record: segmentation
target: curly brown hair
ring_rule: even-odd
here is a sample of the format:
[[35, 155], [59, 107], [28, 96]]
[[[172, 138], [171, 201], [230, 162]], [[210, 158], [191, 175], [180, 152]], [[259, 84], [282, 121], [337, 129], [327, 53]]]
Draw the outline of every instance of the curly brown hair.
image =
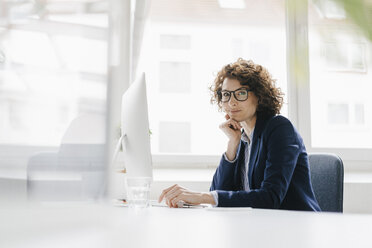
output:
[[248, 86], [251, 91], [255, 94], [258, 99], [257, 113], [260, 113], [264, 115], [272, 115], [279, 114], [283, 103], [283, 94], [280, 88], [276, 87], [275, 84], [276, 80], [273, 79], [267, 69], [260, 65], [256, 64], [253, 61], [240, 58], [235, 62], [224, 66], [218, 73], [213, 85], [209, 88], [212, 92], [211, 104], [216, 103], [221, 111], [222, 107], [221, 96], [220, 94], [225, 78], [234, 79], [238, 80], [241, 85]]

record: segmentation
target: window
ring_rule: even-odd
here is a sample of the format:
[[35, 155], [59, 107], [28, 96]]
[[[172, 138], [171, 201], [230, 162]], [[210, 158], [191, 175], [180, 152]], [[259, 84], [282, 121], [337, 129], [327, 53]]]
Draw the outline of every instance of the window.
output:
[[160, 92], [165, 93], [189, 93], [191, 90], [191, 67], [190, 63], [186, 62], [160, 62], [160, 76], [159, 80], [160, 84]]
[[330, 42], [324, 44], [325, 52], [325, 61], [327, 70], [332, 71], [359, 72], [366, 72], [366, 65], [365, 63], [366, 59], [365, 57], [366, 53], [365, 44], [349, 42], [350, 43], [335, 43]]
[[237, 58], [242, 57], [240, 56], [246, 52], [244, 51], [246, 46], [243, 39], [238, 37], [239, 38], [234, 38], [231, 40], [232, 56], [235, 58]]
[[330, 19], [345, 19], [346, 17], [346, 15], [345, 10], [334, 1], [330, 0], [313, 0], [313, 2], [318, 13], [320, 17]]
[[[226, 138], [218, 128], [225, 116], [209, 103], [210, 93], [208, 88], [212, 83], [217, 72], [224, 65], [240, 57], [260, 63], [268, 69], [286, 94], [282, 114], [289, 114], [294, 124], [299, 126], [309, 151], [347, 151], [349, 159], [363, 159], [372, 146], [372, 104], [370, 94], [372, 90], [371, 59], [371, 43], [349, 19], [344, 9], [334, 0], [311, 0], [306, 7], [308, 14], [307, 22], [300, 22], [307, 18], [292, 20], [290, 11], [284, 11], [302, 2], [278, 0], [260, 1], [245, 0], [234, 6], [218, 1], [190, 1], [152, 0], [137, 71], [146, 71], [149, 104], [152, 150], [155, 155], [182, 153], [189, 157], [203, 155], [220, 156], [226, 146]], [[107, 48], [106, 33], [108, 25], [107, 10], [107, 1], [84, 0], [71, 2], [59, 1], [44, 1], [40, 4], [50, 11], [44, 15], [32, 14], [5, 1], [0, 3], [0, 8], [4, 10], [0, 21], [0, 129], [7, 131], [0, 133], [0, 144], [31, 144], [55, 146], [71, 120], [79, 113], [101, 113], [105, 111]], [[297, 82], [291, 79], [296, 69], [286, 58], [290, 51], [308, 47], [309, 56], [303, 56], [304, 67], [299, 66], [305, 80]], [[166, 138], [167, 133], [185, 139], [185, 146], [181, 147]], [[189, 134], [189, 139], [173, 131], [177, 129]], [[287, 70], [291, 81], [287, 88]], [[294, 106], [295, 110], [288, 108], [288, 102]], [[285, 29], [288, 24], [293, 25], [293, 29]], [[290, 36], [295, 34], [293, 45]], [[302, 40], [296, 36], [307, 36]], [[307, 76], [308, 63], [310, 72]]]
[[333, 125], [348, 124], [349, 122], [349, 112], [348, 105], [346, 104], [328, 104], [328, 109], [327, 113], [328, 119], [328, 124]]
[[347, 129], [348, 125], [353, 126], [353, 128], [357, 128], [356, 126], [362, 127], [365, 123], [364, 112], [364, 104], [362, 104], [330, 103], [328, 106], [327, 117], [328, 115], [328, 124], [331, 126], [335, 127], [339, 126], [343, 126]]
[[[57, 146], [71, 121], [79, 114], [94, 113], [104, 114], [106, 97], [107, 44], [106, 35], [108, 25], [107, 6], [105, 1], [44, 1], [34, 6], [22, 2], [7, 1], [1, 2], [0, 7], [3, 11], [0, 24], [0, 128], [7, 131], [0, 132], [0, 144], [12, 144], [34, 146]], [[48, 10], [44, 12], [37, 12], [38, 8]]]
[[[159, 155], [171, 152], [183, 153], [189, 155], [216, 155], [220, 156], [226, 147], [226, 137], [218, 128], [219, 124], [224, 121], [224, 114], [218, 111], [217, 107], [210, 104], [211, 95], [209, 88], [213, 82], [217, 72], [226, 64], [235, 61], [240, 57], [252, 60], [265, 66], [277, 81], [278, 85], [286, 92], [286, 41], [284, 1], [247, 1], [239, 8], [225, 6], [221, 7], [218, 2], [202, 1], [185, 1], [181, 3], [177, 1], [168, 0], [164, 1], [153, 0], [149, 13], [149, 20], [144, 33], [143, 49], [141, 55], [139, 69], [146, 72], [148, 84], [149, 109], [150, 115], [149, 121], [152, 132], [152, 152]], [[182, 139], [186, 146], [184, 147], [174, 143], [173, 139]], [[189, 133], [190, 138], [183, 137], [184, 133]], [[287, 113], [285, 105], [282, 112]], [[179, 127], [179, 132], [174, 131]]]
[[191, 140], [190, 142], [191, 134], [191, 130], [190, 123], [186, 122], [159, 122], [159, 151], [163, 153], [191, 153]]
[[163, 49], [177, 49], [186, 50], [190, 49], [191, 45], [191, 39], [189, 35], [167, 35], [163, 34], [165, 35], [161, 35], [160, 40], [160, 47]]
[[363, 125], [365, 122], [364, 105], [365, 104], [355, 104], [354, 109], [354, 122], [359, 125]]
[[371, 60], [371, 42], [362, 36], [360, 31], [347, 17], [336, 20], [324, 18], [317, 10], [318, 1], [309, 2], [309, 49], [310, 81], [311, 133], [311, 147], [316, 148], [372, 148], [372, 125], [370, 115], [365, 113], [371, 113], [372, 105], [370, 98], [372, 87]]

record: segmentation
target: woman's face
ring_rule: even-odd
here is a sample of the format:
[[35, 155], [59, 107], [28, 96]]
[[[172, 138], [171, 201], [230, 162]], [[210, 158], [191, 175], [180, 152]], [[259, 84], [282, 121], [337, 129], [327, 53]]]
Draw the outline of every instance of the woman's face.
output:
[[[258, 104], [258, 99], [252, 91], [248, 91], [248, 96], [247, 100], [243, 101], [238, 101], [234, 96], [234, 94], [231, 94], [230, 100], [226, 102], [222, 102], [222, 107], [225, 113], [226, 113], [233, 119], [239, 122], [246, 121], [250, 122], [254, 118], [256, 117], [256, 111]], [[248, 86], [241, 85], [239, 81], [235, 79], [225, 78], [222, 85], [222, 91], [226, 90], [229, 91], [234, 91], [240, 88], [245, 87], [249, 89]]]

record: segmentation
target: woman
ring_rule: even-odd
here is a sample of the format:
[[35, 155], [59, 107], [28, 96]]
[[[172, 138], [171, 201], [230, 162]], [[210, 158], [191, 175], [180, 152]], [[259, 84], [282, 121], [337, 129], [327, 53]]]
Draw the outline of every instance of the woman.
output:
[[250, 61], [239, 59], [234, 63], [224, 66], [217, 76], [211, 89], [213, 93], [212, 102], [216, 102], [220, 108], [226, 113], [226, 121], [220, 125], [220, 129], [225, 133], [228, 138], [227, 150], [223, 155], [213, 178], [210, 192], [193, 192], [178, 185], [174, 185], [163, 191], [159, 198], [159, 202], [165, 198], [167, 205], [171, 207], [178, 207], [180, 202], [195, 204], [208, 203], [220, 207], [246, 207], [278, 209], [320, 211], [311, 185], [308, 158], [302, 138], [289, 120], [279, 115], [283, 100], [281, 90], [275, 87], [275, 82], [265, 68]]

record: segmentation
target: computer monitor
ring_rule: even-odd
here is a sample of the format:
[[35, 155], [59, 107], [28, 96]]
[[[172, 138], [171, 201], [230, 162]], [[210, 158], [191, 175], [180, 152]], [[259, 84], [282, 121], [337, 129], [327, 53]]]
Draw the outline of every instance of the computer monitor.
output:
[[119, 143], [123, 149], [124, 157], [124, 163], [128, 177], [152, 177], [152, 161], [150, 143], [150, 133], [148, 117], [148, 111], [145, 76], [144, 72], [127, 90], [123, 95], [122, 99], [121, 122], [121, 132], [122, 134]]

